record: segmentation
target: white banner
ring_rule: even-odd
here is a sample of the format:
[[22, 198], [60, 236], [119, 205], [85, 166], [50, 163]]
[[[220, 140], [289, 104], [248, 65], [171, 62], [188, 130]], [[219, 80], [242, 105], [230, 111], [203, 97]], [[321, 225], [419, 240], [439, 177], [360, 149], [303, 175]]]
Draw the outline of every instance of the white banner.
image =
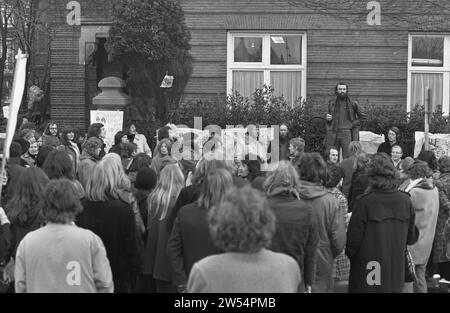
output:
[[[433, 134], [429, 133], [429, 149], [434, 152], [438, 160], [442, 156], [446, 155], [449, 156], [450, 138], [450, 134]], [[425, 140], [424, 132], [415, 132], [415, 141], [414, 154], [414, 158], [418, 157], [418, 156], [422, 150], [423, 146], [424, 146]]]
[[9, 159], [9, 149], [12, 142], [16, 127], [17, 123], [18, 112], [20, 107], [24, 91], [25, 86], [26, 74], [27, 55], [21, 53], [23, 52], [19, 49], [16, 57], [15, 69], [14, 74], [13, 85], [11, 95], [11, 102], [10, 102], [7, 126], [5, 143], [4, 148], [4, 155], [5, 159]]
[[123, 129], [123, 111], [106, 111], [94, 110], [90, 112], [90, 116], [91, 124], [96, 123], [102, 123], [105, 127], [106, 133], [106, 137], [104, 140], [106, 145], [105, 150], [107, 153], [114, 144], [114, 138], [115, 134]]
[[379, 145], [385, 142], [385, 136], [383, 135], [379, 135], [372, 132], [366, 131], [360, 131], [359, 134], [360, 138], [360, 142], [362, 146], [362, 151], [369, 154], [373, 154], [377, 152]]

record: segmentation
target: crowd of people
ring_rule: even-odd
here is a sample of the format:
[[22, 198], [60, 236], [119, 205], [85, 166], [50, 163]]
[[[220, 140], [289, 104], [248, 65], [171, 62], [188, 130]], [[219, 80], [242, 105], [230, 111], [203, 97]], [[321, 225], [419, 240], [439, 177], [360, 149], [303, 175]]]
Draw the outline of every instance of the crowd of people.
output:
[[135, 124], [117, 133], [112, 148], [105, 152], [105, 128], [101, 123], [91, 124], [85, 136], [72, 129], [61, 129], [51, 121], [42, 135], [29, 123], [22, 124], [12, 143], [2, 192], [0, 214], [0, 284], [2, 292], [115, 292], [121, 293], [272, 292], [336, 293], [347, 292], [427, 292], [427, 277], [437, 273], [450, 281], [450, 157], [444, 156], [437, 160], [431, 151], [423, 151], [416, 160], [406, 156], [396, 126], [389, 130], [388, 139], [374, 155], [364, 152], [359, 141], [351, 141], [345, 149], [346, 159], [340, 158], [338, 148], [329, 146], [324, 157], [317, 152], [305, 153], [305, 139], [291, 138], [286, 124], [280, 126], [279, 161], [269, 172], [261, 171], [262, 157], [246, 153], [241, 160], [226, 160], [220, 148], [213, 149], [198, 161], [178, 159], [173, 153], [174, 139], [168, 126], [159, 129], [157, 145], [152, 152], [144, 135], [137, 133]]

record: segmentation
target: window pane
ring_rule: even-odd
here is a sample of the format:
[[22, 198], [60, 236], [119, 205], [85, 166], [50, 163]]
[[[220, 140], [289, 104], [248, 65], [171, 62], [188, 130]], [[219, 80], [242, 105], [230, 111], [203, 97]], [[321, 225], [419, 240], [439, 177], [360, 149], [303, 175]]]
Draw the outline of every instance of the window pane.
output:
[[300, 71], [296, 72], [292, 72], [272, 71], [270, 77], [271, 75], [271, 85], [274, 89], [274, 96], [283, 96], [285, 100], [291, 104], [294, 104], [297, 99], [301, 97], [301, 79], [302, 73]]
[[418, 105], [425, 105], [427, 97], [427, 88], [431, 89], [431, 105], [433, 112], [438, 104], [442, 106], [443, 98], [443, 74], [411, 73], [411, 81], [412, 85], [411, 90], [411, 107], [413, 108]]
[[442, 67], [443, 63], [444, 37], [413, 37], [412, 42], [412, 66], [429, 66]]
[[247, 97], [251, 99], [252, 95], [256, 89], [263, 87], [264, 83], [264, 71], [233, 71], [233, 83], [232, 87], [234, 91], [238, 91], [242, 96]]
[[271, 64], [301, 64], [302, 55], [301, 52], [301, 36], [271, 36]]
[[262, 62], [262, 37], [234, 37], [234, 62]]

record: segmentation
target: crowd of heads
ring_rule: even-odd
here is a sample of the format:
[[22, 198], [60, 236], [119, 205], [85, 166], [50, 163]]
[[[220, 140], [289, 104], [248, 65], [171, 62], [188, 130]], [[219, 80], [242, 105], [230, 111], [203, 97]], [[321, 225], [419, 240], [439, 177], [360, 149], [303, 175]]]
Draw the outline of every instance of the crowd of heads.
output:
[[[198, 191], [196, 202], [199, 207], [207, 211], [207, 220], [212, 240], [218, 248], [226, 252], [238, 252], [253, 253], [269, 247], [275, 230], [276, 219], [268, 203], [268, 198], [281, 192], [289, 192], [299, 198], [299, 191], [305, 183], [329, 189], [340, 189], [346, 174], [339, 164], [339, 151], [334, 147], [328, 147], [324, 156], [316, 152], [305, 153], [305, 139], [293, 138], [288, 141], [291, 160], [281, 160], [268, 172], [261, 171], [262, 160], [259, 156], [248, 154], [242, 160], [226, 161], [220, 158], [217, 151], [212, 151], [210, 157], [205, 156], [198, 162], [188, 165], [172, 157], [173, 140], [169, 126], [159, 129], [158, 142], [152, 156], [147, 153], [137, 153], [137, 145], [132, 142], [137, 134], [134, 124], [128, 130], [118, 132], [115, 136], [115, 144], [108, 153], [104, 153], [105, 128], [101, 123], [91, 124], [85, 136], [73, 128], [59, 128], [55, 122], [49, 122], [42, 135], [29, 124], [22, 126], [11, 146], [11, 158], [19, 158], [21, 162], [11, 163], [8, 168], [9, 178], [6, 184], [4, 205], [12, 223], [25, 224], [37, 216], [42, 223], [68, 224], [76, 220], [83, 207], [80, 201], [84, 198], [94, 202], [105, 202], [111, 199], [123, 200], [126, 192], [133, 194], [137, 191], [147, 191], [145, 202], [149, 219], [155, 218], [161, 221], [167, 218], [184, 188], [194, 186]], [[444, 156], [438, 160], [431, 151], [423, 151], [416, 160], [404, 156], [402, 146], [398, 144], [399, 132], [395, 126], [389, 129], [388, 139], [392, 146], [391, 157], [384, 153], [369, 154], [364, 152], [360, 142], [352, 141], [349, 146], [355, 172], [364, 173], [369, 179], [368, 193], [372, 190], [395, 190], [406, 180], [431, 177], [438, 170], [442, 173], [450, 173], [450, 157]], [[280, 126], [281, 137], [288, 136], [288, 129]], [[349, 91], [339, 87], [335, 92], [342, 95]], [[254, 182], [260, 180], [259, 188], [252, 188]], [[239, 179], [246, 181], [240, 185]]]

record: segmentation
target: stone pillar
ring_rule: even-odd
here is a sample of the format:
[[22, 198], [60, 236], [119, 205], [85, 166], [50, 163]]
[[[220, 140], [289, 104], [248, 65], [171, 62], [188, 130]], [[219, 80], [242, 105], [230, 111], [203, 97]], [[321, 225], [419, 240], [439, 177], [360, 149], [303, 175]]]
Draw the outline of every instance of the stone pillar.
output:
[[131, 103], [131, 98], [122, 91], [125, 86], [125, 82], [121, 78], [115, 77], [106, 77], [100, 81], [98, 86], [102, 91], [100, 94], [93, 98], [92, 103], [96, 106], [98, 110], [122, 110], [127, 104]]
[[125, 87], [125, 83], [121, 78], [115, 77], [106, 77], [100, 81], [98, 86], [102, 91], [100, 94], [93, 98], [92, 102], [94, 106], [96, 106], [96, 110], [91, 111], [91, 124], [100, 122], [105, 125], [106, 137], [104, 140], [106, 145], [105, 149], [106, 153], [114, 143], [114, 137], [117, 132], [122, 130], [124, 126], [123, 123], [123, 110], [125, 106], [131, 102], [131, 98], [121, 90]]

